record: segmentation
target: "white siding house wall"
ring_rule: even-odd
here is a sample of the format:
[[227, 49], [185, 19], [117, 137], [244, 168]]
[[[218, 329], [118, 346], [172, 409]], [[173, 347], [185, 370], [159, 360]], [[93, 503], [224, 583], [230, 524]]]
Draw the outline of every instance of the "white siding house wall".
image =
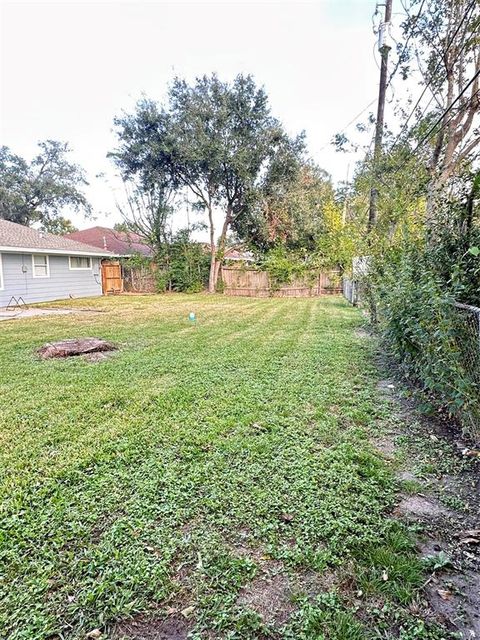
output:
[[70, 269], [69, 255], [48, 255], [49, 271], [49, 277], [33, 277], [33, 269], [32, 254], [8, 253], [2, 252], [1, 259], [3, 276], [0, 280], [0, 307], [7, 306], [12, 296], [22, 297], [26, 303], [41, 302], [72, 297], [76, 298], [102, 295], [100, 264], [100, 257], [91, 256], [92, 269]]

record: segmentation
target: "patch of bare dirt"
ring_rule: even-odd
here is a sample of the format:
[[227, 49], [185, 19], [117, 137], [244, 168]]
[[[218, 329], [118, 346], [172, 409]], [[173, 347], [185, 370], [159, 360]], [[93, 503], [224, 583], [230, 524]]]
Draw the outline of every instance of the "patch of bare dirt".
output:
[[294, 610], [292, 601], [293, 595], [289, 577], [286, 573], [282, 562], [271, 558], [261, 547], [250, 547], [246, 540], [246, 536], [241, 536], [240, 541], [236, 543], [232, 550], [235, 555], [250, 560], [258, 566], [258, 575], [247, 585], [241, 590], [237, 600], [237, 605], [254, 611], [260, 615], [266, 624], [280, 625], [285, 623]]
[[250, 584], [242, 589], [237, 600], [237, 604], [253, 610], [257, 612], [267, 624], [283, 625], [295, 609], [293, 602], [293, 593], [288, 575], [284, 573], [277, 573], [273, 575], [262, 573], [261, 575], [253, 579]]
[[365, 329], [363, 328], [357, 328], [354, 333], [356, 337], [366, 339], [371, 337], [370, 333]]
[[[391, 378], [380, 383], [379, 390], [390, 402], [396, 423], [400, 423], [401, 434], [408, 437], [406, 461], [396, 477], [401, 480], [413, 480], [425, 483], [421, 493], [403, 497], [393, 513], [398, 517], [413, 520], [421, 527], [418, 543], [419, 556], [429, 561], [430, 575], [424, 590], [429, 609], [421, 614], [424, 618], [436, 620], [465, 639], [480, 638], [480, 464], [475, 460], [470, 461], [465, 458], [465, 450], [474, 449], [475, 445], [462, 434], [458, 425], [439, 409], [434, 415], [425, 416], [420, 410], [415, 389], [398, 375], [395, 379]], [[426, 459], [432, 470], [420, 478], [412, 471], [417, 463], [422, 464]], [[387, 370], [390, 377], [395, 372], [391, 363], [380, 363], [380, 368]], [[448, 456], [448, 465], [444, 464]], [[449, 466], [451, 471], [445, 472]]]
[[376, 438], [371, 441], [376, 450], [384, 457], [390, 460], [394, 460], [396, 450], [395, 435], [386, 434], [381, 437]]
[[395, 475], [398, 480], [402, 481], [406, 481], [413, 482], [418, 481], [418, 476], [409, 470], [406, 470], [402, 469], [404, 470], [399, 470]]
[[480, 576], [478, 572], [468, 571], [460, 573], [453, 571], [448, 571], [434, 577], [426, 587], [426, 595], [430, 605], [443, 623], [461, 633], [463, 638], [480, 638]]
[[190, 623], [185, 617], [180, 614], [175, 614], [164, 618], [152, 617], [142, 615], [132, 619], [118, 623], [114, 628], [110, 637], [113, 640], [187, 640], [188, 635], [192, 628]]
[[393, 396], [395, 392], [395, 382], [391, 379], [381, 379], [377, 384], [377, 389], [384, 397], [389, 398]]
[[[237, 601], [237, 605], [254, 611], [259, 614], [267, 625], [278, 626], [283, 626], [296, 609], [294, 602], [295, 596], [304, 595], [312, 599], [320, 594], [329, 592], [339, 584], [338, 574], [332, 570], [326, 570], [322, 573], [311, 570], [288, 571], [282, 561], [270, 557], [262, 547], [249, 546], [249, 532], [246, 530], [238, 532], [235, 542], [229, 545], [232, 552], [236, 555], [250, 560], [258, 566], [258, 573], [254, 579], [240, 591]], [[296, 546], [296, 541], [292, 539], [287, 542], [292, 546]]]
[[449, 511], [445, 508], [436, 500], [432, 497], [427, 497], [419, 495], [413, 495], [403, 498], [394, 510], [394, 514], [414, 518], [437, 518], [443, 516], [448, 515]]
[[257, 544], [251, 537], [251, 532], [246, 528], [238, 530], [227, 544], [232, 554], [251, 561], [258, 566], [260, 571], [269, 575], [277, 573], [283, 570], [284, 566], [282, 562], [271, 558], [265, 549]]
[[338, 573], [334, 570], [326, 569], [322, 572], [317, 572], [312, 570], [308, 570], [297, 572], [291, 577], [292, 590], [297, 594], [304, 594], [310, 598], [314, 598], [319, 595], [330, 592], [339, 586], [340, 580]]

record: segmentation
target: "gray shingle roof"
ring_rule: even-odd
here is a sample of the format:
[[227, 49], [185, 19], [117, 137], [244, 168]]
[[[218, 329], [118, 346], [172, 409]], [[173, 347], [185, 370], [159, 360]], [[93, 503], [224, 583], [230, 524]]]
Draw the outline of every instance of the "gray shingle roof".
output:
[[17, 250], [21, 248], [34, 251], [40, 251], [44, 252], [49, 250], [67, 255], [70, 253], [82, 253], [90, 255], [102, 255], [106, 256], [113, 255], [111, 252], [60, 236], [38, 231], [34, 229], [8, 221], [0, 219], [0, 250], [5, 250], [9, 248], [13, 250]]

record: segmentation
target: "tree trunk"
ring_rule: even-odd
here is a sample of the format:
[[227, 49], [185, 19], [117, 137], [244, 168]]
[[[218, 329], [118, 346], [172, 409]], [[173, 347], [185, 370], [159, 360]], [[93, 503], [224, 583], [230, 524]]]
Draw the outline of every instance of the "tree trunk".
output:
[[210, 203], [208, 206], [209, 227], [210, 231], [210, 253], [211, 257], [210, 264], [208, 291], [210, 293], [215, 293], [216, 287], [216, 253], [215, 236], [215, 232], [213, 220], [213, 216], [212, 207]]
[[224, 255], [226, 242], [226, 237], [232, 218], [232, 209], [230, 205], [227, 208], [227, 212], [222, 226], [222, 230], [218, 242], [218, 250], [215, 246], [215, 242], [212, 246], [212, 231], [213, 225], [211, 225], [211, 234], [210, 236], [211, 248], [213, 247], [211, 254], [210, 274], [209, 281], [209, 293], [214, 293], [216, 290], [218, 279]]
[[209, 275], [209, 279], [208, 292], [211, 293], [215, 293], [216, 287], [216, 257], [214, 249], [211, 254], [210, 271]]

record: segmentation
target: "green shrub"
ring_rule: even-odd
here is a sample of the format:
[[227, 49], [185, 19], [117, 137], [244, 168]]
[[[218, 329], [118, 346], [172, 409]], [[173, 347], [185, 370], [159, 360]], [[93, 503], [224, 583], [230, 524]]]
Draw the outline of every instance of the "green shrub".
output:
[[460, 419], [465, 429], [476, 435], [480, 434], [480, 392], [476, 371], [480, 361], [477, 325], [469, 332], [455, 305], [456, 302], [478, 305], [480, 301], [479, 277], [480, 273], [480, 230], [470, 218], [467, 228], [464, 218], [467, 214], [465, 202], [446, 203], [443, 209], [437, 212], [436, 225], [422, 242], [407, 236], [400, 247], [392, 248], [373, 259], [367, 286], [370, 302], [389, 351], [401, 364], [406, 374], [423, 385], [424, 389], [443, 403], [452, 415]]
[[205, 252], [202, 244], [191, 241], [189, 230], [182, 230], [175, 235], [168, 249], [168, 262], [166, 265], [166, 275], [169, 286], [173, 291], [189, 293], [197, 293], [203, 290], [208, 282], [210, 263], [210, 255]]

